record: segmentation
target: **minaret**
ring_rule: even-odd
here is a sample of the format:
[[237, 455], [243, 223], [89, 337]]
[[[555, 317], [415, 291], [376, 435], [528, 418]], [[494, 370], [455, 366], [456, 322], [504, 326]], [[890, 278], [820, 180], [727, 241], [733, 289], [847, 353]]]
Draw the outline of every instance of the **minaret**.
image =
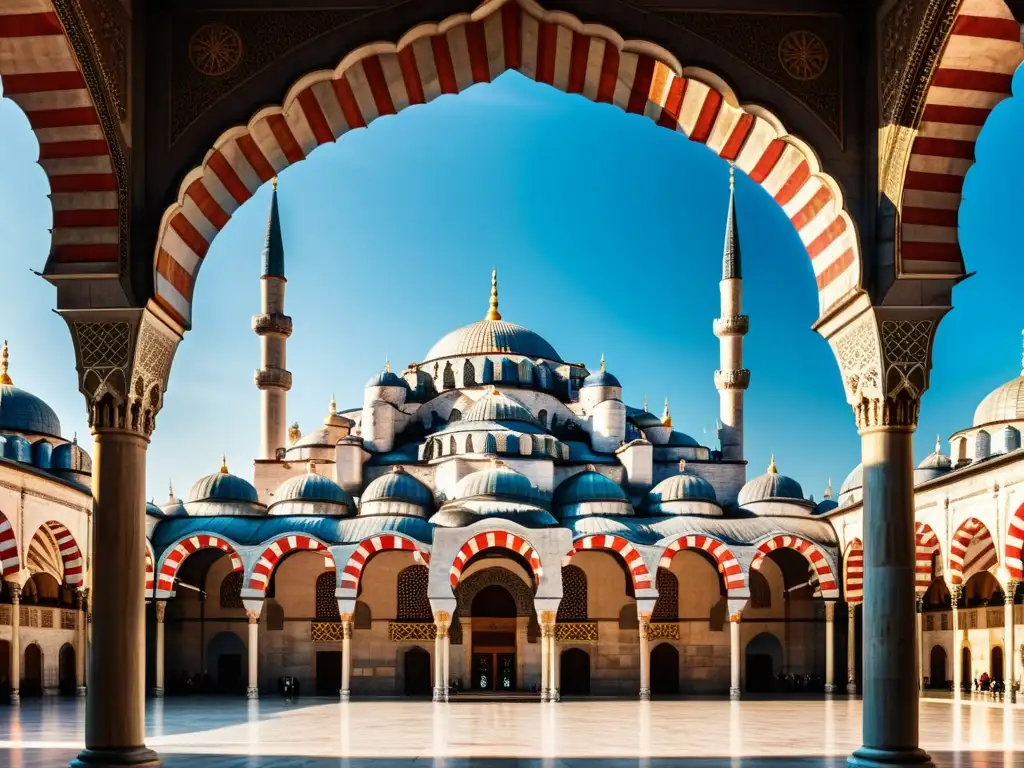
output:
[[261, 394], [261, 444], [259, 458], [272, 460], [277, 458], [277, 451], [287, 446], [286, 397], [292, 383], [292, 375], [286, 368], [286, 343], [292, 332], [292, 319], [284, 314], [285, 285], [284, 254], [277, 200], [277, 180], [275, 176], [273, 187], [265, 243], [262, 256], [261, 297], [261, 314], [253, 316], [252, 327], [261, 340], [261, 368], [255, 372], [255, 383]]
[[742, 353], [743, 339], [749, 328], [749, 318], [741, 313], [742, 287], [741, 255], [735, 205], [735, 168], [730, 164], [730, 193], [723, 256], [723, 271], [720, 285], [721, 315], [713, 324], [714, 334], [720, 339], [720, 369], [715, 372], [715, 384], [720, 394], [720, 421], [719, 436], [723, 458], [727, 460], [742, 461], [744, 457], [743, 424], [743, 395], [749, 384], [750, 372], [742, 367]]

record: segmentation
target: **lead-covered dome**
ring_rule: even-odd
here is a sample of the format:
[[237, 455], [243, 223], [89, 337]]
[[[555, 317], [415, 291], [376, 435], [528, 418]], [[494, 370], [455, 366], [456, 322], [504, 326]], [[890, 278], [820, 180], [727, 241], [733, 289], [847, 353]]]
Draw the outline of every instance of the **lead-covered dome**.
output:
[[607, 372], [604, 355], [602, 355], [599, 370], [588, 375], [584, 380], [581, 386], [582, 388], [595, 387], [615, 387], [622, 388], [619, 380], [612, 374]]
[[511, 520], [523, 525], [539, 527], [556, 526], [557, 522], [549, 511], [550, 497], [534, 485], [529, 478], [495, 460], [490, 468], [472, 473], [459, 481], [449, 499], [431, 519], [432, 524], [447, 527], [463, 527], [484, 518], [493, 517]]
[[456, 486], [450, 498], [460, 500], [487, 498], [502, 499], [530, 504], [548, 504], [548, 497], [531, 482], [528, 477], [496, 461], [491, 468], [473, 473], [463, 478]]
[[934, 451], [925, 458], [917, 467], [914, 471], [914, 478], [915, 484], [935, 479], [947, 473], [952, 470], [952, 461], [950, 457], [943, 455], [939, 438], [937, 438]]
[[219, 472], [204, 477], [195, 483], [190, 492], [186, 508], [189, 516], [209, 516], [259, 514], [264, 510], [259, 503], [257, 491], [254, 486], [242, 478], [229, 473], [225, 460]]
[[590, 515], [632, 515], [633, 509], [628, 498], [619, 484], [597, 471], [594, 465], [588, 465], [584, 471], [576, 474], [564, 481], [556, 488], [553, 502], [562, 518], [578, 517]]
[[717, 503], [717, 496], [714, 488], [710, 482], [687, 469], [684, 462], [680, 462], [680, 473], [667, 478], [656, 485], [648, 495], [652, 505], [657, 505], [665, 502], [688, 501], [705, 501]]
[[498, 422], [513, 421], [529, 423], [535, 426], [541, 425], [527, 407], [515, 399], [492, 388], [489, 392], [483, 395], [472, 404], [462, 415], [461, 422]]
[[974, 415], [973, 426], [978, 427], [994, 423], [1017, 421], [1024, 421], [1024, 374], [1002, 385], [987, 395], [978, 406]]
[[389, 473], [377, 478], [367, 485], [360, 498], [359, 516], [384, 515], [401, 515], [425, 517], [433, 505], [434, 497], [430, 489], [399, 465], [394, 465]]
[[0, 351], [0, 430], [55, 436], [60, 437], [60, 422], [52, 408], [37, 396], [16, 387], [8, 373], [9, 351], [6, 339]]
[[369, 379], [366, 383], [365, 388], [386, 387], [394, 387], [408, 389], [408, 384], [404, 379], [392, 371], [389, 364], [386, 364], [384, 369]]
[[794, 479], [778, 473], [773, 457], [766, 473], [747, 482], [740, 491], [738, 497], [738, 504], [742, 506], [751, 503], [776, 500], [787, 500], [806, 501], [800, 484]]
[[355, 513], [355, 502], [351, 495], [328, 477], [316, 473], [312, 462], [307, 473], [291, 478], [280, 485], [274, 493], [274, 500], [268, 509], [271, 515], [342, 515]]

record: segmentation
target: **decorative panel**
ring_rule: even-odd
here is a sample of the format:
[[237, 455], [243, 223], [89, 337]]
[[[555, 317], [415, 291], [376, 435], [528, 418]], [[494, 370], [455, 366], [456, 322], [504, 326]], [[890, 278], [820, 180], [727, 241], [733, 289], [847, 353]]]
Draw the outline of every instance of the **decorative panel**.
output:
[[343, 638], [343, 625], [339, 622], [323, 622], [315, 621], [311, 623], [311, 639], [314, 643], [341, 642]]
[[680, 628], [678, 623], [660, 622], [653, 622], [648, 625], [648, 640], [680, 640]]
[[436, 636], [437, 628], [434, 623], [420, 622], [392, 621], [389, 624], [389, 639], [393, 642], [416, 641], [433, 641]]
[[567, 622], [556, 624], [556, 639], [560, 642], [598, 642], [598, 627], [597, 622]]

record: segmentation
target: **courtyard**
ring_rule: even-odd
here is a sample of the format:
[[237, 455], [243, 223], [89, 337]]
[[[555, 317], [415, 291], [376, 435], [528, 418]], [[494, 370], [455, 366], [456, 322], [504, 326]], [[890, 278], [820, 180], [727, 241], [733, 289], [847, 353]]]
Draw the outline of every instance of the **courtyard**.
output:
[[[710, 700], [690, 699], [646, 702], [619, 700], [569, 700], [553, 705], [527, 701], [462, 700], [445, 705], [409, 700], [336, 702], [325, 699], [302, 699], [290, 704], [277, 697], [253, 701], [213, 697], [151, 700], [147, 703], [147, 743], [171, 766], [219, 767], [224, 766], [376, 766], [439, 765], [650, 766], [673, 765], [751, 767], [767, 766], [845, 766], [847, 756], [861, 744], [861, 703], [860, 699]], [[940, 768], [1024, 765], [1024, 737], [1014, 734], [1024, 723], [1024, 707], [982, 701], [922, 700], [921, 743]], [[82, 747], [85, 700], [47, 698], [0, 710], [0, 765], [16, 768], [64, 768]]]

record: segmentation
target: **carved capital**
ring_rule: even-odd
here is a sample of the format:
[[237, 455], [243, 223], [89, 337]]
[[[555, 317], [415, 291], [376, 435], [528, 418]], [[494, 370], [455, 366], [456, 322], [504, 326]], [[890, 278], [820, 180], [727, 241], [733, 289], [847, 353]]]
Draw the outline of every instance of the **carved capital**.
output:
[[736, 611], [730, 614], [728, 618], [731, 623], [741, 623], [742, 619], [742, 611]]
[[825, 618], [826, 622], [830, 623], [834, 621], [835, 609], [836, 601], [825, 601], [824, 606]]
[[851, 622], [855, 620], [858, 606], [858, 603], [847, 603], [848, 618]]
[[540, 614], [539, 620], [542, 627], [547, 626], [554, 626], [556, 619], [556, 611], [542, 611]]
[[12, 601], [12, 604], [16, 606], [20, 603], [20, 599], [22, 590], [22, 585], [15, 582], [7, 582]]
[[162, 406], [173, 357], [181, 337], [149, 309], [121, 309], [117, 310], [65, 310], [61, 312], [70, 329], [76, 353], [80, 390], [86, 398], [89, 415], [89, 425], [94, 430], [114, 429], [131, 431], [148, 438], [155, 427], [156, 416]]
[[247, 610], [246, 612], [247, 620], [248, 624], [253, 625], [258, 624], [261, 612], [258, 610]]
[[163, 624], [165, 620], [167, 601], [165, 600], [156, 600], [154, 605], [155, 611], [155, 618], [157, 623]]

